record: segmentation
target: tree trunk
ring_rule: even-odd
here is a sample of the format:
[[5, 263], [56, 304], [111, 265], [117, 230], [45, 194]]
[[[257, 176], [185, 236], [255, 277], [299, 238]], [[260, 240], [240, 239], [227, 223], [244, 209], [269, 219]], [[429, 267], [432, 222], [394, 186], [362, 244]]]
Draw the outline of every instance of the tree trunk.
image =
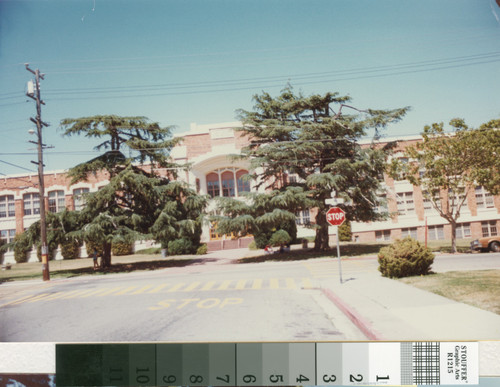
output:
[[451, 221], [450, 223], [451, 227], [451, 251], [452, 253], [456, 253], [457, 252], [456, 241], [456, 230], [457, 224], [455, 221]]
[[104, 242], [103, 245], [103, 253], [101, 259], [101, 268], [103, 269], [111, 267], [111, 252], [112, 244], [109, 242]]
[[314, 246], [314, 250], [319, 251], [329, 250], [329, 241], [328, 228], [329, 226], [326, 220], [326, 211], [319, 209], [318, 213], [315, 218], [317, 227], [318, 226], [320, 227], [316, 229], [315, 243]]

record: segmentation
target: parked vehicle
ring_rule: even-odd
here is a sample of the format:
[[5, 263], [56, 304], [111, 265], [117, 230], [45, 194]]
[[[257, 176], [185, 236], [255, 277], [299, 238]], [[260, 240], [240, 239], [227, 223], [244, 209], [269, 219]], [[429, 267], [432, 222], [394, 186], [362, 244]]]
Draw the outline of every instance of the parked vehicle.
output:
[[486, 251], [500, 252], [500, 236], [493, 236], [489, 237], [485, 237], [477, 239], [471, 242], [471, 249], [474, 251], [488, 252]]

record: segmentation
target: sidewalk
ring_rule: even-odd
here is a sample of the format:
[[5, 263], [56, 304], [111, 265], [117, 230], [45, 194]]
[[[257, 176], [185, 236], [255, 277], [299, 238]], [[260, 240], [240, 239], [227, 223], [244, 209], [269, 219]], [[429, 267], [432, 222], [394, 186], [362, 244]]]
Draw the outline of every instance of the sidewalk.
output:
[[325, 296], [347, 315], [352, 322], [360, 329], [369, 340], [388, 340], [392, 341], [409, 340], [498, 340], [500, 336], [500, 315], [467, 305], [402, 283], [398, 281], [382, 277], [378, 271], [371, 271], [356, 274], [341, 284], [339, 280], [321, 280], [321, 289]]

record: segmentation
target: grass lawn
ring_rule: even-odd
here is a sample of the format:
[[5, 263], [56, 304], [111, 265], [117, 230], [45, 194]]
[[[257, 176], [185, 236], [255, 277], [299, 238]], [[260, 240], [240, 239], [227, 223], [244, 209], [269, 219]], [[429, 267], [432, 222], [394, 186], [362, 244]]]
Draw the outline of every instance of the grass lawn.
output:
[[427, 276], [411, 277], [400, 279], [401, 282], [417, 287], [423, 290], [432, 292], [442, 296], [499, 314], [500, 314], [500, 270], [479, 270], [475, 271], [462, 271], [433, 274]]

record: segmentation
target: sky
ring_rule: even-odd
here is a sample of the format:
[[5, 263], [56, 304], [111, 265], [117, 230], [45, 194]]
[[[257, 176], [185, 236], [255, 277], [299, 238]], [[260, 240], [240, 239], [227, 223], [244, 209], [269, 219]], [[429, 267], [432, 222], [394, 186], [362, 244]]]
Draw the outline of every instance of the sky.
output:
[[236, 121], [236, 109], [252, 110], [252, 96], [265, 91], [276, 96], [288, 83], [305, 95], [334, 91], [352, 98], [351, 104], [360, 109], [388, 109], [410, 106], [411, 110], [400, 123], [391, 125], [382, 133], [388, 137], [418, 135], [426, 125], [459, 117], [473, 128], [500, 116], [500, 8], [494, 0], [119, 0], [0, 0], [0, 175], [36, 173], [34, 137], [27, 132], [35, 127], [28, 118], [36, 116], [35, 102], [25, 96], [27, 82], [33, 77], [24, 64], [46, 75], [41, 82], [42, 120], [50, 124], [43, 132], [43, 142], [52, 147], [44, 151], [45, 170], [66, 169], [98, 155], [93, 149], [97, 142], [83, 137], [63, 137], [59, 124], [62, 119], [107, 114], [147, 117], [163, 126], [174, 126], [173, 134], [189, 131], [190, 123], [205, 124]]

